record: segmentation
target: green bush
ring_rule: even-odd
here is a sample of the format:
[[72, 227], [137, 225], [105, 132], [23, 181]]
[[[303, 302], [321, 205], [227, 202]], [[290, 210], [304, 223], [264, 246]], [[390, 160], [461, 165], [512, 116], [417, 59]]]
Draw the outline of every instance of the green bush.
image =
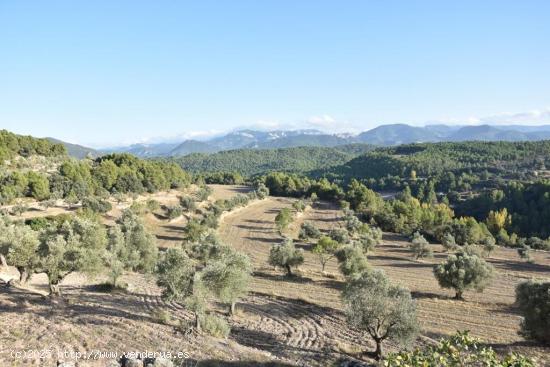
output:
[[455, 335], [441, 340], [437, 345], [415, 350], [411, 352], [407, 351], [389, 354], [383, 363], [383, 367], [428, 367], [435, 366], [462, 367], [476, 367], [480, 366], [503, 367], [535, 367], [535, 363], [530, 359], [519, 354], [513, 353], [501, 358], [492, 348], [481, 345], [480, 340], [476, 338], [469, 336], [468, 332], [460, 332]]
[[183, 209], [182, 207], [178, 205], [173, 205], [175, 206], [168, 206], [166, 209], [166, 214], [169, 219], [174, 219], [182, 215], [183, 215]]
[[217, 338], [227, 338], [230, 332], [230, 327], [227, 322], [223, 319], [219, 317], [210, 314], [204, 316], [202, 322], [202, 326], [207, 333]]
[[93, 212], [98, 213], [102, 213], [100, 214], [106, 213], [112, 209], [112, 205], [107, 201], [102, 199], [100, 199], [93, 197], [88, 197], [82, 200], [82, 208], [85, 209], [91, 210]]

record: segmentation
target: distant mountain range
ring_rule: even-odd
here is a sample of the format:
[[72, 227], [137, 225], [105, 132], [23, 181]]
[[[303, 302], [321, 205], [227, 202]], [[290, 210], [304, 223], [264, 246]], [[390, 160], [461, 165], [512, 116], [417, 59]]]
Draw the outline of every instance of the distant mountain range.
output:
[[357, 135], [347, 134], [329, 134], [316, 130], [309, 129], [301, 130], [283, 130], [271, 131], [243, 130], [236, 131], [204, 141], [194, 140], [186, 140], [179, 143], [136, 144], [97, 151], [76, 145], [65, 143], [71, 155], [80, 156], [88, 154], [96, 155], [114, 152], [126, 152], [141, 157], [172, 157], [183, 156], [195, 153], [214, 153], [222, 151], [238, 149], [267, 149], [286, 148], [302, 146], [331, 147], [359, 143], [380, 146], [388, 146], [420, 142], [465, 141], [529, 141], [550, 139], [550, 125], [535, 126], [513, 125], [482, 125], [456, 126], [437, 124], [418, 127], [405, 124], [382, 125]]

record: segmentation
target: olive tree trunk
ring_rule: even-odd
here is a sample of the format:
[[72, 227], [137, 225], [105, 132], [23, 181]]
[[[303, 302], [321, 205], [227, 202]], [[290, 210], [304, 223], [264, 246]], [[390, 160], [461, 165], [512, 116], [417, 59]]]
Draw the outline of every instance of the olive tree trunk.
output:
[[17, 269], [19, 273], [19, 280], [20, 284], [24, 284], [29, 280], [30, 276], [30, 274], [28, 270], [24, 267], [17, 267]]
[[199, 314], [195, 312], [195, 327], [198, 332], [202, 331], [201, 330], [201, 325], [200, 318]]
[[378, 338], [375, 338], [376, 346], [375, 354], [375, 358], [378, 360], [381, 360], [383, 355], [382, 339]]
[[287, 271], [287, 276], [289, 276], [289, 277], [293, 275], [292, 272], [291, 266], [289, 265], [285, 265], [285, 267]]

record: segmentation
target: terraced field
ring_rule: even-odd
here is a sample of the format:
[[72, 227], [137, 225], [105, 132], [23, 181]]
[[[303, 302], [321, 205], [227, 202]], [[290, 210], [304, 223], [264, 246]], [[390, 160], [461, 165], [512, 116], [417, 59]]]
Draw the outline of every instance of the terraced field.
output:
[[[42, 360], [35, 356], [25, 359], [13, 359], [12, 350], [45, 350], [80, 352], [84, 355], [96, 351], [120, 353], [135, 350], [187, 352], [191, 357], [184, 362], [202, 366], [325, 366], [337, 360], [365, 360], [361, 352], [374, 347], [368, 338], [345, 325], [339, 293], [343, 283], [334, 260], [330, 261], [324, 275], [315, 255], [310, 252], [311, 243], [296, 241], [297, 245], [305, 249], [305, 262], [298, 272], [299, 277], [288, 278], [267, 263], [270, 247], [283, 239], [272, 223], [280, 208], [291, 207], [293, 199], [271, 197], [224, 215], [219, 230], [220, 237], [227, 243], [248, 254], [254, 262], [254, 273], [250, 294], [237, 305], [237, 314], [229, 320], [220, 306], [215, 312], [230, 323], [232, 330], [228, 340], [221, 340], [191, 331], [189, 327], [192, 316], [182, 305], [163, 301], [153, 278], [129, 273], [122, 280], [130, 285], [127, 292], [104, 293], [95, 285], [104, 279], [88, 279], [77, 274], [70, 275], [63, 283], [64, 299], [54, 303], [45, 299], [46, 281], [44, 275], [35, 275], [27, 289], [0, 287], [0, 364], [26, 366], [54, 366], [57, 359]], [[428, 261], [413, 261], [403, 237], [385, 233], [383, 242], [368, 258], [374, 267], [383, 269], [393, 280], [410, 288], [418, 304], [422, 333], [416, 345], [432, 343], [434, 339], [465, 329], [484, 339], [493, 341], [496, 348], [503, 351], [516, 350], [538, 357], [541, 366], [550, 365], [550, 350], [525, 341], [517, 334], [520, 318], [513, 306], [515, 286], [520, 280], [550, 275], [550, 254], [541, 252], [534, 253], [535, 265], [521, 261], [514, 250], [500, 249], [494, 252], [489, 260], [498, 269], [492, 285], [481, 294], [466, 293], [467, 302], [453, 301], [452, 293], [439, 288], [432, 274], [432, 266], [446, 257], [439, 245], [433, 245], [436, 257]], [[326, 203], [322, 203], [299, 214], [285, 235], [296, 238], [299, 227], [304, 221], [312, 221], [325, 232], [340, 225], [341, 211]], [[147, 220], [163, 247], [178, 246], [185, 217], [169, 222], [164, 218], [150, 215]], [[243, 187], [216, 187], [212, 199], [223, 198], [242, 192]], [[108, 359], [80, 360], [80, 366], [107, 366]], [[161, 310], [171, 317], [167, 326], [157, 316]], [[3, 276], [15, 275], [15, 269], [0, 271]], [[166, 193], [159, 201], [177, 200]], [[398, 346], [389, 344], [386, 349], [395, 350]]]
[[[484, 340], [491, 340], [495, 348], [503, 351], [518, 350], [539, 358], [542, 364], [550, 364], [550, 350], [525, 341], [518, 333], [521, 318], [514, 307], [514, 289], [518, 282], [535, 277], [548, 277], [550, 273], [550, 253], [538, 252], [534, 254], [535, 264], [529, 264], [520, 259], [514, 249], [497, 249], [488, 260], [497, 269], [493, 282], [483, 293], [466, 293], [467, 302], [454, 301], [452, 292], [440, 289], [432, 273], [433, 265], [444, 260], [447, 256], [440, 245], [433, 245], [436, 254], [433, 259], [426, 261], [416, 261], [411, 258], [406, 238], [391, 234], [384, 234], [384, 241], [369, 258], [372, 265], [385, 271], [393, 281], [398, 282], [409, 288], [418, 303], [422, 334], [417, 343], [428, 343], [444, 335], [449, 335], [459, 330], [469, 330]], [[325, 342], [305, 341], [301, 346], [305, 355], [321, 350], [326, 351], [327, 344], [331, 352], [354, 351], [370, 346], [368, 340], [347, 329], [341, 317], [339, 295], [342, 283], [334, 260], [327, 265], [328, 277], [321, 274], [319, 264], [312, 252], [306, 252], [306, 261], [301, 270], [302, 277], [290, 280], [271, 268], [267, 263], [270, 246], [282, 239], [275, 229], [273, 223], [274, 217], [280, 208], [291, 206], [291, 199], [270, 198], [226, 217], [220, 229], [223, 238], [237, 248], [250, 254], [254, 261], [256, 270], [252, 289], [260, 294], [273, 295], [285, 302], [272, 305], [269, 313], [260, 324], [267, 329], [269, 324], [280, 325], [279, 317], [269, 315], [287, 314], [284, 319], [293, 320], [292, 315], [304, 312], [311, 317], [305, 316], [298, 325], [292, 323], [283, 327], [273, 327], [276, 335], [286, 335], [284, 345], [293, 347], [295, 340], [301, 340], [303, 334], [314, 335]], [[288, 234], [296, 236], [297, 229], [304, 220], [312, 221], [325, 230], [339, 226], [339, 211], [326, 204], [309, 210], [297, 220]], [[323, 309], [320, 314], [335, 316], [325, 324], [311, 321], [317, 316], [310, 310]], [[288, 312], [290, 300], [295, 300], [292, 312]], [[304, 249], [309, 250], [310, 244], [299, 243]]]

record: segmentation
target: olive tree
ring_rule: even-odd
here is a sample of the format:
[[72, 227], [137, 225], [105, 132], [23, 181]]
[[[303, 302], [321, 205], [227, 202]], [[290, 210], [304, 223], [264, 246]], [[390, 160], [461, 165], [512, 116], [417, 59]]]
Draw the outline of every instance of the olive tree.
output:
[[471, 289], [481, 292], [489, 283], [492, 277], [493, 271], [493, 267], [480, 257], [474, 254], [469, 254], [463, 250], [455, 254], [449, 255], [446, 261], [434, 267], [434, 274], [439, 284], [443, 288], [448, 288], [456, 290], [455, 299], [462, 300], [464, 291]]
[[26, 225], [7, 225], [0, 229], [0, 255], [4, 256], [7, 264], [15, 267], [19, 273], [19, 281], [24, 284], [34, 272], [39, 265], [38, 250], [39, 242], [40, 244], [38, 233]]
[[200, 275], [197, 271], [194, 261], [188, 257], [182, 249], [173, 248], [167, 250], [161, 258], [157, 265], [156, 271], [157, 279], [157, 284], [162, 290], [162, 298], [168, 301], [183, 302], [193, 313], [195, 317], [195, 328], [200, 331], [201, 327], [201, 317], [203, 316], [207, 306], [204, 287], [201, 282]]
[[341, 228], [337, 228], [330, 231], [329, 234], [330, 238], [331, 238], [341, 244], [345, 244], [349, 242], [350, 238], [349, 234], [347, 230]]
[[375, 358], [380, 359], [383, 354], [382, 344], [387, 338], [405, 344], [409, 343], [416, 337], [419, 331], [419, 326], [417, 320], [416, 306], [409, 291], [403, 287], [391, 284], [389, 280], [382, 271], [363, 272], [358, 278], [349, 279], [343, 291], [342, 297], [345, 307], [346, 318], [350, 325], [368, 334], [376, 342]]
[[205, 236], [200, 242], [188, 243], [183, 246], [186, 253], [192, 258], [199, 262], [202, 266], [206, 266], [210, 261], [218, 259], [232, 251], [232, 250], [229, 246], [222, 244], [215, 232], [211, 232]]
[[369, 266], [366, 255], [360, 247], [355, 245], [345, 245], [335, 252], [335, 255], [339, 263], [339, 267], [340, 271], [344, 276], [349, 277], [354, 277], [361, 274], [363, 272], [369, 270]]
[[255, 190], [256, 194], [259, 200], [260, 199], [261, 200], [269, 196], [269, 190], [265, 185], [265, 184], [260, 182], [256, 185]]
[[537, 340], [545, 344], [550, 345], [550, 282], [543, 282], [530, 280], [519, 284], [516, 288], [516, 302], [519, 307], [520, 311], [523, 316], [523, 320], [521, 326], [521, 334], [529, 339]]
[[130, 270], [146, 273], [153, 271], [157, 261], [158, 251], [154, 235], [149, 232], [141, 218], [131, 211], [125, 211], [117, 222], [124, 237], [125, 243], [129, 253], [128, 266]]
[[247, 294], [251, 278], [252, 267], [249, 257], [233, 250], [224, 254], [218, 259], [209, 263], [201, 272], [203, 282], [207, 289], [214, 294], [217, 299], [229, 306], [229, 314], [233, 315], [235, 311], [235, 305], [238, 300]]
[[531, 250], [530, 246], [524, 244], [517, 248], [517, 252], [521, 259], [526, 260], [524, 261], [530, 262], [532, 261], [531, 254]]
[[38, 250], [40, 260], [39, 269], [47, 275], [51, 296], [61, 296], [59, 285], [66, 276], [77, 271], [90, 275], [94, 275], [102, 271], [104, 254], [106, 249], [107, 239], [105, 227], [97, 221], [87, 218], [76, 217], [64, 222], [59, 226], [55, 225], [49, 227], [42, 235]]
[[116, 287], [118, 278], [122, 275], [125, 270], [129, 270], [144, 273], [149, 273], [153, 271], [157, 261], [158, 251], [154, 236], [148, 231], [140, 217], [130, 210], [126, 210], [114, 226], [109, 229], [106, 261], [109, 269], [112, 285]]
[[458, 247], [454, 237], [451, 233], [446, 233], [443, 237], [441, 241], [443, 246], [447, 252], [455, 251]]
[[306, 202], [303, 200], [296, 200], [292, 205], [292, 206], [296, 211], [297, 212], [304, 212], [307, 206]]
[[428, 242], [419, 232], [415, 232], [412, 240], [409, 246], [412, 252], [415, 259], [423, 258], [428, 257], [432, 257], [433, 253], [430, 247]]
[[329, 260], [335, 256], [335, 252], [340, 245], [339, 243], [326, 236], [322, 236], [318, 241], [312, 249], [312, 252], [317, 255], [321, 264], [323, 274], [325, 271], [325, 267]]
[[192, 243], [198, 242], [205, 236], [208, 231], [208, 228], [200, 223], [200, 221], [194, 218], [192, 218], [183, 229], [186, 241]]
[[349, 233], [355, 233], [360, 230], [363, 224], [354, 214], [350, 213], [344, 217], [346, 228]]
[[275, 218], [275, 223], [279, 231], [280, 232], [284, 231], [292, 221], [292, 216], [291, 212], [288, 208], [284, 208], [279, 211], [279, 212]]
[[496, 242], [493, 236], [487, 236], [482, 239], [480, 243], [484, 251], [486, 257], [490, 256], [491, 252], [495, 250], [496, 246]]
[[372, 232], [366, 232], [361, 234], [357, 239], [358, 240], [353, 241], [356, 245], [361, 247], [363, 251], [363, 252], [367, 253], [373, 251], [375, 248], [380, 242], [375, 231]]
[[304, 255], [302, 249], [296, 249], [295, 245], [291, 239], [285, 239], [284, 243], [273, 245], [271, 248], [268, 261], [270, 265], [286, 269], [288, 276], [293, 276], [292, 268], [303, 264], [304, 260]]

